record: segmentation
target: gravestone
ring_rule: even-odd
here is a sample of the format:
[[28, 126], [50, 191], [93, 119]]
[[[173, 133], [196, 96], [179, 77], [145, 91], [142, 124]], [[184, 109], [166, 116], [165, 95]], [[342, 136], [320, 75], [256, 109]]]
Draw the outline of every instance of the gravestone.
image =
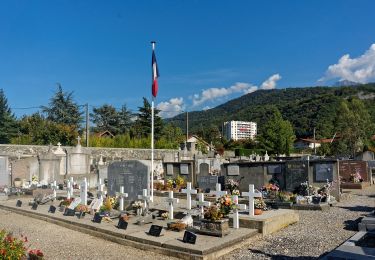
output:
[[69, 206], [68, 209], [74, 210], [81, 202], [82, 201], [80, 197], [78, 197], [74, 199]]
[[90, 152], [87, 150], [82, 148], [81, 144], [80, 143], [80, 137], [78, 137], [77, 140], [78, 141], [76, 146], [70, 150], [68, 150], [68, 154], [67, 158], [68, 162], [68, 170], [67, 168], [68, 175], [82, 175], [89, 174], [90, 172]]
[[17, 200], [16, 207], [21, 207], [22, 205], [22, 201], [21, 200]]
[[117, 226], [118, 229], [122, 229], [126, 230], [128, 225], [128, 222], [123, 219], [125, 218], [121, 217], [120, 216]]
[[302, 183], [308, 181], [308, 161], [288, 161], [290, 162], [286, 162], [286, 177], [285, 175], [286, 183], [286, 189], [287, 191], [291, 191], [293, 192], [295, 188], [296, 188]]
[[266, 166], [267, 168], [268, 182], [272, 179], [277, 181], [280, 188], [280, 189], [285, 190], [286, 188], [285, 177], [284, 170], [283, 172], [284, 165], [280, 163], [271, 163], [273, 164], [269, 164]]
[[314, 182], [324, 182], [324, 184], [327, 180], [332, 181], [333, 181], [333, 166], [335, 166], [331, 163], [319, 163], [315, 164], [314, 165]]
[[183, 175], [189, 175], [189, 164], [180, 164], [180, 174]]
[[91, 202], [89, 206], [88, 207], [89, 210], [92, 211], [98, 211], [102, 205], [103, 203], [103, 199], [101, 198], [94, 198]]
[[92, 221], [95, 223], [101, 223], [103, 217], [101, 216], [99, 212], [96, 212]]
[[148, 233], [148, 234], [152, 236], [159, 237], [163, 228], [162, 226], [155, 225], [151, 225], [150, 229]]
[[56, 207], [52, 205], [49, 207], [48, 213], [53, 213], [54, 214], [56, 210]]
[[167, 164], [167, 168], [166, 175], [169, 176], [173, 176], [173, 168], [174, 168], [173, 164]]
[[0, 187], [3, 186], [10, 186], [10, 176], [8, 170], [8, 157], [2, 156], [0, 156]]
[[196, 242], [197, 235], [190, 231], [185, 231], [183, 239], [183, 242], [186, 243], [195, 244]]
[[240, 175], [239, 170], [239, 166], [237, 165], [228, 165], [227, 168], [227, 175], [230, 176], [238, 176]]
[[368, 177], [368, 171], [367, 162], [363, 161], [353, 161], [349, 160], [347, 161], [339, 161], [339, 173], [341, 178], [343, 182], [349, 182], [350, 178], [350, 175], [353, 174], [359, 173], [361, 176], [364, 182], [366, 182], [370, 181]]
[[150, 182], [150, 172], [151, 162], [144, 160], [125, 160], [127, 161], [115, 162], [111, 163], [108, 168], [108, 194], [113, 197], [119, 189], [120, 191], [120, 186], [124, 186], [124, 190], [129, 194], [125, 201], [128, 202], [125, 204], [129, 205], [133, 201], [138, 199], [138, 195], [142, 195], [143, 189], [148, 189]]
[[210, 174], [210, 165], [207, 163], [201, 163], [199, 166], [199, 176], [209, 176]]
[[219, 180], [218, 178], [220, 177], [216, 176], [203, 176], [199, 175], [197, 178], [198, 187], [204, 191], [205, 192], [210, 190], [214, 190], [216, 187], [216, 182], [217, 184]]
[[32, 210], [37, 210], [38, 206], [38, 205], [35, 201], [32, 206]]

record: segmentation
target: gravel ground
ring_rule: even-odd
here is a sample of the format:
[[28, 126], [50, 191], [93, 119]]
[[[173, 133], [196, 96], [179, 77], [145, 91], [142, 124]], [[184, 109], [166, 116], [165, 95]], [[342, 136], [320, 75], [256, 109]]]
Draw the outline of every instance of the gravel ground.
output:
[[12, 232], [15, 235], [26, 235], [30, 243], [31, 248], [41, 249], [45, 255], [45, 259], [63, 260], [74, 259], [147, 259], [153, 260], [164, 259], [177, 259], [152, 252], [140, 250], [132, 247], [122, 245], [98, 238], [76, 231], [43, 221], [27, 217], [7, 211], [0, 210], [0, 229], [5, 229]]
[[334, 249], [357, 232], [357, 225], [359, 218], [375, 209], [375, 186], [372, 186], [362, 191], [354, 191], [348, 199], [342, 202], [338, 203], [328, 211], [298, 211], [300, 218], [299, 222], [280, 231], [262, 238], [258, 237], [251, 240], [243, 244], [241, 248], [221, 258], [226, 260], [233, 259], [239, 260], [240, 259], [316, 259], [328, 252]]

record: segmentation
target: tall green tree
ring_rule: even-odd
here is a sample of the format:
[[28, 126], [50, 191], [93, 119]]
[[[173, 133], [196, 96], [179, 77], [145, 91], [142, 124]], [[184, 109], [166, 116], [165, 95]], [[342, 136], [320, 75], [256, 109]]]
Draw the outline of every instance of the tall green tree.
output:
[[79, 108], [78, 104], [73, 100], [73, 92], [68, 93], [63, 91], [62, 86], [58, 83], [58, 88], [54, 96], [50, 99], [49, 106], [42, 106], [42, 110], [46, 115], [46, 119], [59, 124], [65, 124], [73, 127], [78, 129], [82, 120], [82, 113]]
[[354, 156], [356, 152], [359, 152], [363, 150], [363, 147], [369, 143], [371, 136], [374, 132], [375, 128], [367, 109], [365, 108], [364, 104], [360, 99], [356, 98], [352, 98], [350, 99], [342, 101], [337, 111], [337, 115], [335, 125], [335, 129], [339, 137], [339, 138], [334, 147], [334, 154], [347, 155]]
[[129, 133], [130, 129], [132, 125], [132, 121], [133, 113], [129, 110], [127, 109], [126, 105], [123, 105], [121, 108], [120, 112], [119, 110], [119, 122], [122, 134], [127, 133]]
[[112, 105], [105, 104], [100, 107], [96, 108], [93, 108], [93, 112], [91, 115], [92, 122], [97, 125], [94, 127], [94, 131], [97, 132], [108, 131], [115, 135], [121, 133], [120, 115]]
[[295, 139], [295, 135], [291, 124], [288, 120], [283, 120], [282, 116], [280, 112], [277, 108], [274, 108], [273, 112], [270, 116], [268, 120], [263, 127], [262, 132], [257, 137], [260, 143], [260, 147], [266, 150], [271, 154], [285, 154], [289, 155], [293, 148], [293, 144]]
[[[135, 124], [135, 128], [134, 129], [136, 130], [134, 134], [139, 137], [146, 137], [151, 134], [151, 116], [152, 112], [151, 109], [151, 105], [147, 99], [143, 97], [143, 105], [142, 107], [138, 107], [139, 111]], [[163, 122], [161, 118], [158, 114], [161, 111], [155, 108], [154, 111], [154, 135], [155, 139], [159, 139], [161, 136], [162, 131], [163, 127]]]
[[9, 106], [8, 107], [8, 102], [3, 90], [4, 89], [0, 89], [0, 143], [5, 144], [5, 143], [9, 143], [12, 137], [16, 136], [18, 131], [17, 128], [16, 119]]

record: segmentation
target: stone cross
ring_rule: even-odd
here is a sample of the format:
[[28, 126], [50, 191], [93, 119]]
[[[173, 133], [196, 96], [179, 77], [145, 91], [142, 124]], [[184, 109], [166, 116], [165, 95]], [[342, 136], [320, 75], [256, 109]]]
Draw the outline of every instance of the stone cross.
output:
[[220, 197], [227, 194], [227, 191], [221, 191], [221, 185], [220, 183], [216, 183], [216, 191], [210, 191], [210, 193], [208, 194], [215, 195], [216, 197]]
[[145, 207], [143, 207], [147, 210], [145, 211], [148, 212], [148, 207], [149, 207], [148, 205], [151, 199], [152, 198], [148, 195], [148, 191], [147, 189], [143, 189], [143, 193], [142, 195], [138, 195], [138, 199], [143, 200], [144, 202]]
[[124, 209], [124, 198], [128, 197], [128, 193], [125, 193], [124, 190], [124, 186], [120, 186], [120, 192], [116, 192], [116, 197], [117, 195], [120, 199], [119, 200], [119, 205], [120, 211], [123, 211]]
[[56, 195], [57, 183], [58, 182], [54, 181], [53, 182], [51, 185], [51, 187], [53, 191], [53, 196], [55, 200], [57, 195], [57, 193]]
[[201, 217], [203, 218], [204, 214], [204, 207], [208, 207], [211, 206], [211, 202], [205, 201], [204, 200], [204, 195], [203, 193], [199, 193], [197, 194], [198, 200], [199, 201], [194, 201], [194, 204], [200, 208]]
[[74, 189], [73, 186], [73, 178], [69, 179], [71, 180], [67, 180], [67, 199], [71, 199], [73, 196]]
[[99, 183], [97, 187], [97, 197], [103, 199], [104, 189], [104, 184], [102, 184], [102, 181], [100, 177], [99, 179]]
[[196, 189], [192, 189], [191, 186], [191, 182], [188, 182], [187, 185], [186, 189], [182, 189], [181, 193], [186, 193], [187, 195], [187, 209], [190, 210], [191, 210], [191, 194], [197, 194], [197, 190]]
[[239, 210], [244, 210], [246, 209], [246, 205], [244, 204], [239, 204], [238, 201], [238, 195], [234, 195], [233, 198], [234, 207], [233, 212], [233, 228], [238, 229], [239, 227]]
[[249, 214], [250, 216], [254, 216], [254, 198], [257, 197], [262, 197], [262, 194], [259, 192], [254, 192], [254, 186], [255, 185], [251, 184], [249, 186], [249, 192], [242, 192], [242, 196], [245, 197], [249, 197]]
[[87, 205], [87, 195], [88, 185], [87, 180], [85, 177], [84, 180], [81, 182], [80, 187], [80, 194], [81, 202], [83, 205]]
[[179, 199], [177, 198], [173, 198], [173, 191], [169, 191], [169, 197], [165, 199], [164, 199], [169, 205], [169, 216], [168, 216], [170, 220], [173, 220], [173, 216], [174, 212], [173, 213], [174, 207], [173, 208], [174, 204], [175, 203], [179, 203]]
[[77, 139], [77, 146], [78, 146], [82, 145], [80, 143], [81, 137], [79, 136], [75, 139]]

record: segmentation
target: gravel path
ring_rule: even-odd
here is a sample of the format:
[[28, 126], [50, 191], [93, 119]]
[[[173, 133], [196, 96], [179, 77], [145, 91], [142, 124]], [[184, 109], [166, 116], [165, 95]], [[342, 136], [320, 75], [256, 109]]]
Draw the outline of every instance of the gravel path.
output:
[[0, 229], [5, 229], [12, 232], [15, 236], [23, 234], [27, 236], [30, 243], [31, 248], [41, 249], [45, 255], [45, 259], [61, 260], [76, 259], [148, 259], [152, 260], [165, 259], [177, 259], [152, 252], [140, 250], [132, 247], [122, 245], [98, 238], [76, 231], [43, 221], [13, 213], [5, 210], [0, 210]]
[[263, 238], [255, 238], [251, 241], [244, 243], [241, 249], [236, 250], [222, 258], [226, 260], [233, 259], [310, 259], [316, 259], [335, 248], [357, 232], [357, 227], [358, 219], [375, 209], [375, 186], [372, 186], [362, 191], [354, 191], [350, 197], [346, 200], [337, 204], [328, 211], [298, 211], [300, 218], [299, 222], [284, 229], [274, 234], [268, 235]]

